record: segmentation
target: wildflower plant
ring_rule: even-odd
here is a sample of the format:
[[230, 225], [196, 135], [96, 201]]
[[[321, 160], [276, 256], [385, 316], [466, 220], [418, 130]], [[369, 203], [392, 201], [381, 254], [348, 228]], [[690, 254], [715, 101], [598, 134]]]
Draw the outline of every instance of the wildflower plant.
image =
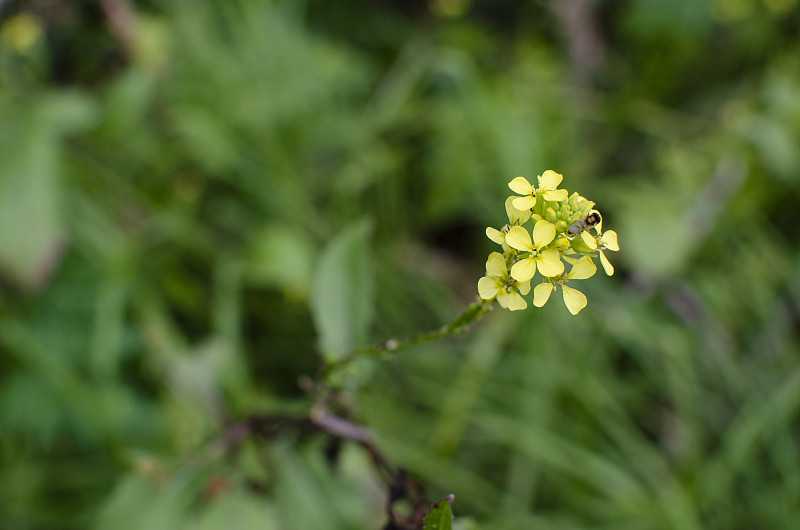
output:
[[[617, 235], [613, 230], [602, 232], [602, 219], [593, 202], [578, 194], [559, 188], [564, 176], [552, 170], [547, 170], [537, 178], [536, 187], [523, 177], [516, 177], [508, 185], [517, 195], [507, 197], [504, 208], [509, 222], [499, 229], [492, 227], [486, 228], [486, 236], [500, 247], [499, 251], [491, 252], [486, 262], [486, 275], [477, 281], [479, 300], [473, 303], [450, 323], [428, 332], [408, 338], [393, 339], [377, 344], [344, 352], [327, 363], [324, 374], [330, 376], [360, 357], [381, 358], [388, 353], [462, 332], [493, 308], [494, 301], [503, 308], [513, 311], [526, 309], [529, 305], [525, 298], [533, 290], [533, 305], [540, 308], [548, 301], [552, 293], [560, 289], [567, 309], [575, 316], [588, 304], [587, 297], [574, 286], [576, 281], [590, 278], [598, 270], [593, 260], [597, 257], [607, 275], [612, 275], [614, 271], [605, 251], [619, 251]], [[532, 289], [532, 282], [538, 277], [540, 282]]]
[[[528, 304], [523, 297], [530, 292], [530, 283], [538, 273], [541, 281], [534, 289], [533, 305], [543, 307], [554, 290], [561, 289], [566, 308], [575, 316], [589, 303], [586, 296], [572, 285], [565, 284], [593, 276], [597, 269], [592, 259], [598, 256], [605, 273], [610, 276], [615, 272], [605, 252], [619, 250], [617, 235], [613, 230], [602, 232], [602, 216], [594, 209], [595, 203], [575, 193], [569, 195], [567, 190], [558, 188], [564, 177], [551, 169], [537, 177], [538, 186], [534, 186], [524, 177], [515, 177], [508, 187], [518, 195], [508, 197], [505, 204], [509, 223], [500, 229], [490, 227], [485, 230], [488, 238], [501, 246], [502, 253], [493, 251], [486, 263], [487, 274], [478, 281], [479, 296], [486, 301], [496, 300], [500, 306], [513, 311], [527, 308]], [[565, 274], [567, 264], [571, 269]]]
[[[356, 359], [368, 357], [382, 358], [401, 349], [450, 336], [465, 331], [497, 304], [503, 308], [513, 311], [526, 309], [529, 305], [525, 298], [533, 290], [533, 306], [542, 307], [556, 290], [560, 290], [567, 309], [575, 316], [588, 304], [586, 296], [575, 287], [575, 282], [592, 277], [598, 270], [593, 258], [598, 257], [606, 274], [612, 275], [614, 271], [605, 251], [619, 251], [617, 234], [611, 230], [602, 233], [602, 218], [593, 201], [559, 187], [563, 179], [561, 174], [549, 170], [538, 176], [536, 187], [523, 177], [516, 177], [508, 185], [517, 195], [506, 198], [505, 205], [508, 222], [501, 228], [487, 227], [486, 236], [501, 248], [491, 252], [486, 262], [486, 273], [477, 283], [479, 298], [450, 323], [425, 333], [407, 338], [395, 338], [370, 346], [345, 351], [335, 347], [340, 353], [328, 357], [321, 376], [324, 383], [311, 388], [319, 396], [310, 420], [321, 429], [335, 436], [356, 441], [370, 451], [373, 458], [383, 459], [366, 429], [346, 419], [333, 416], [326, 404], [334, 394], [325, 389], [344, 387]], [[434, 526], [450, 527], [453, 517], [450, 508], [452, 496], [436, 504], [415, 500], [415, 516]], [[391, 501], [388, 506], [389, 523], [386, 527], [401, 528]], [[406, 480], [399, 470], [392, 480], [393, 485]], [[339, 294], [330, 297], [338, 307]], [[324, 281], [321, 285], [335, 285], [341, 282]], [[411, 497], [422, 497], [411, 488]], [[532, 289], [531, 282], [538, 278], [539, 283]], [[345, 269], [351, 260], [341, 260]], [[383, 468], [388, 469], [388, 464], [383, 460]], [[422, 513], [429, 506], [427, 514]]]

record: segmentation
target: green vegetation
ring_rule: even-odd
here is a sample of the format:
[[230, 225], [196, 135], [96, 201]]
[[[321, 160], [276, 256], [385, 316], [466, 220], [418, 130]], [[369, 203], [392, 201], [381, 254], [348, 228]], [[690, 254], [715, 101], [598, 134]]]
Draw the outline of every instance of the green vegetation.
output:
[[[144, 529], [378, 529], [392, 517], [411, 525], [420, 504], [440, 502], [427, 520], [447, 529], [450, 500], [458, 529], [795, 529], [800, 498], [800, 71], [800, 8], [796, 0], [620, 0], [375, 2], [298, 0], [36, 2], [0, 0], [0, 528], [13, 530]], [[502, 227], [509, 180], [522, 175], [531, 183], [548, 168], [565, 175], [564, 187], [590, 198], [619, 238], [612, 277], [600, 273], [579, 283], [589, 302], [576, 317], [559, 301], [521, 311], [491, 311], [465, 332], [430, 341], [459, 314], [449, 333], [484, 311], [476, 287], [497, 244], [486, 237], [486, 227]], [[337, 365], [351, 351], [371, 352], [363, 358]]]

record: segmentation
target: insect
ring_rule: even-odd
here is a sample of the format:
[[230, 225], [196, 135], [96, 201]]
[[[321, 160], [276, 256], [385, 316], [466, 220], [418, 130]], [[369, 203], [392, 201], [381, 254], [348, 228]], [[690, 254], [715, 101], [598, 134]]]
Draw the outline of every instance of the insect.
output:
[[576, 235], [582, 232], [587, 229], [596, 225], [601, 221], [601, 217], [599, 213], [595, 212], [591, 212], [586, 216], [576, 221], [568, 228], [567, 233], [570, 235]]

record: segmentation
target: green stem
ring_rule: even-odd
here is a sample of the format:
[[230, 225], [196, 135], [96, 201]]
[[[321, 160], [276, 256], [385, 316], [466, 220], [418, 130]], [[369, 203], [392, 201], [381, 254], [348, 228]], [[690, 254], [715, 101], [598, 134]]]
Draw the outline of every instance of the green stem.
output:
[[325, 368], [325, 376], [329, 375], [334, 371], [351, 363], [356, 359], [369, 357], [378, 358], [393, 352], [423, 343], [439, 339], [466, 331], [470, 325], [477, 321], [491, 310], [494, 301], [480, 300], [473, 303], [450, 323], [439, 328], [416, 336], [398, 339], [393, 338], [378, 344], [350, 351], [340, 358], [328, 362]]

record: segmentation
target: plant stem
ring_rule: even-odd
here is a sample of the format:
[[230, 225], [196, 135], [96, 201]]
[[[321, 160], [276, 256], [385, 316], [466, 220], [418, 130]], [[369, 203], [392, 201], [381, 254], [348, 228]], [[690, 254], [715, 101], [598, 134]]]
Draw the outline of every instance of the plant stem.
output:
[[337, 359], [328, 361], [323, 374], [327, 377], [336, 370], [348, 365], [356, 359], [368, 357], [378, 358], [393, 352], [423, 343], [439, 339], [466, 331], [470, 325], [477, 321], [492, 309], [494, 301], [479, 300], [474, 302], [451, 322], [434, 330], [411, 337], [398, 339], [394, 338], [374, 345], [353, 350]]

